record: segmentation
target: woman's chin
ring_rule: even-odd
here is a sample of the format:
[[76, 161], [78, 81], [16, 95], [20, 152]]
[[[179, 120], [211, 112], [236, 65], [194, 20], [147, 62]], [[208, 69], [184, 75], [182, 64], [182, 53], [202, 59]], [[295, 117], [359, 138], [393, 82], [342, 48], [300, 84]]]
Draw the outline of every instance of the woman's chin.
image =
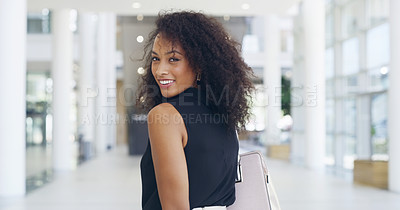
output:
[[163, 97], [167, 98], [172, 97], [176, 95], [177, 95], [176, 91], [172, 90], [174, 89], [169, 89], [170, 88], [166, 89], [161, 89], [161, 93]]

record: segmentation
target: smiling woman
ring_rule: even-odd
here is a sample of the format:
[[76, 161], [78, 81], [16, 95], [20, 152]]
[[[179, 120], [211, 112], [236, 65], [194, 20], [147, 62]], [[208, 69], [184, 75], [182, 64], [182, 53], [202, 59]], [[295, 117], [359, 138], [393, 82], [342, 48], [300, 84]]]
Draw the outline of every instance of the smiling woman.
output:
[[170, 210], [211, 208], [215, 210], [224, 209], [235, 202], [235, 184], [238, 150], [238, 141], [235, 130], [243, 128], [249, 117], [250, 93], [254, 88], [251, 82], [252, 70], [243, 61], [238, 50], [240, 45], [231, 39], [219, 22], [212, 18], [200, 13], [191, 12], [161, 13], [156, 22], [156, 29], [150, 34], [150, 38], [145, 48], [145, 72], [142, 76], [142, 85], [137, 98], [139, 107], [144, 108], [148, 111], [148, 125], [149, 139], [147, 148], [141, 160], [142, 190], [142, 209], [147, 210]]

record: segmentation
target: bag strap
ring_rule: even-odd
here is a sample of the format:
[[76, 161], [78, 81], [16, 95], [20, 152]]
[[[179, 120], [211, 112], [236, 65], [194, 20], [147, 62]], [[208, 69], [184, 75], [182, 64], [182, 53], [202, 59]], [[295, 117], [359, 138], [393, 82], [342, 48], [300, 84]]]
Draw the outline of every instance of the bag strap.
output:
[[269, 193], [271, 208], [273, 210], [281, 210], [280, 203], [279, 205], [279, 200], [276, 192], [272, 181], [270, 179], [268, 182], [268, 175], [267, 177], [267, 185], [266, 185], [268, 189]]
[[[235, 183], [241, 182], [242, 180], [242, 171], [241, 162], [241, 158], [240, 154], [238, 154], [237, 163], [237, 173], [235, 181]], [[238, 145], [239, 143], [239, 139], [238, 132], [239, 131], [235, 130], [237, 139], [238, 141]]]

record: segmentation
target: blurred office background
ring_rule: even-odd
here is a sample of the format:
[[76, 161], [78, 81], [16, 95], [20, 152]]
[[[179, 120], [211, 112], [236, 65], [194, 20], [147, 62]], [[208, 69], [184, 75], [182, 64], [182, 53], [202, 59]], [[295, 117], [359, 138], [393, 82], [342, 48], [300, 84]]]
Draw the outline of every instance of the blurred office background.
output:
[[[145, 73], [141, 60], [148, 33], [154, 28], [154, 22], [159, 11], [173, 9], [177, 11], [184, 9], [200, 11], [216, 17], [236, 40], [242, 43], [242, 54], [245, 60], [254, 70], [256, 90], [254, 94], [253, 117], [246, 127], [247, 131], [240, 134], [241, 151], [258, 149], [267, 156], [275, 176], [277, 192], [281, 195], [282, 209], [400, 209], [400, 153], [395, 150], [400, 149], [400, 112], [400, 98], [396, 93], [400, 88], [400, 0], [298, 0], [172, 1], [152, 0], [148, 1], [40, 0], [0, 0], [0, 209], [115, 209], [140, 209], [140, 188], [139, 161], [147, 143], [146, 115], [134, 108], [138, 76]], [[365, 203], [359, 201], [371, 199]]]

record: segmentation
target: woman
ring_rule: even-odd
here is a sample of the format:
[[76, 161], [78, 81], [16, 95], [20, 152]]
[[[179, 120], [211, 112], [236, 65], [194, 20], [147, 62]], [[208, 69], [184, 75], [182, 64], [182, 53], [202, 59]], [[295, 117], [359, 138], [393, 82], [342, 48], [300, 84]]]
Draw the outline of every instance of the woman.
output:
[[245, 64], [238, 51], [239, 44], [231, 39], [218, 21], [201, 13], [189, 12], [161, 13], [156, 22], [156, 29], [151, 33], [146, 49], [146, 72], [143, 77], [141, 88], [138, 95], [138, 103], [149, 111], [148, 120], [149, 143], [141, 162], [142, 188], [142, 208], [146, 210], [171, 210], [207, 208], [224, 209], [235, 202], [235, 181], [237, 168], [238, 142], [235, 130], [243, 128], [249, 117], [250, 94], [254, 87], [251, 82], [252, 70]]

